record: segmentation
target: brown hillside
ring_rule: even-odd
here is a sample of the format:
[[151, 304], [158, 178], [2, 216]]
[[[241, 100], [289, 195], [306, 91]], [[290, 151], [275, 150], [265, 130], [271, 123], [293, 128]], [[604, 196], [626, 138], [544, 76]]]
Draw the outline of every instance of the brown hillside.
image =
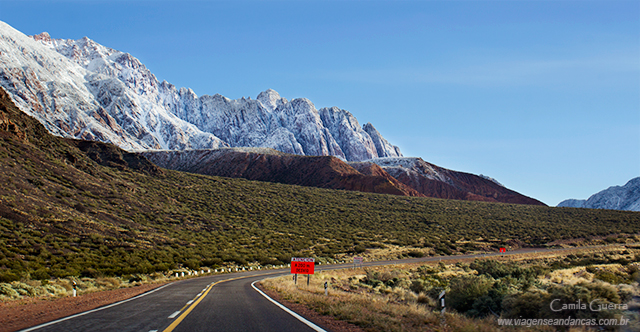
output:
[[420, 197], [424, 196], [413, 189], [401, 183], [377, 166], [363, 169], [364, 174], [360, 172], [338, 158], [331, 156], [302, 156], [279, 153], [266, 153], [248, 152], [237, 149], [221, 149], [217, 150], [146, 152], [142, 154], [155, 164], [166, 168], [194, 173], [279, 183], [331, 189], [335, 189]]

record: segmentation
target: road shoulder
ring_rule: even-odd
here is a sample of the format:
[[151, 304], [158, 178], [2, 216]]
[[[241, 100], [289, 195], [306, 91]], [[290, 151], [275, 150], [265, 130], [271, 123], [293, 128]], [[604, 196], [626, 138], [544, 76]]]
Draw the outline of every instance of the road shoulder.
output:
[[273, 299], [306, 319], [323, 328], [329, 331], [336, 332], [364, 332], [365, 330], [353, 324], [339, 320], [331, 316], [322, 315], [304, 305], [285, 300], [280, 294], [272, 290], [267, 289], [262, 286], [261, 283], [256, 283], [256, 287]]
[[134, 287], [109, 290], [85, 294], [77, 297], [65, 297], [53, 299], [41, 298], [32, 298], [0, 303], [0, 332], [15, 331], [44, 323], [125, 300], [152, 290], [168, 283], [164, 282], [162, 283], [146, 284]]

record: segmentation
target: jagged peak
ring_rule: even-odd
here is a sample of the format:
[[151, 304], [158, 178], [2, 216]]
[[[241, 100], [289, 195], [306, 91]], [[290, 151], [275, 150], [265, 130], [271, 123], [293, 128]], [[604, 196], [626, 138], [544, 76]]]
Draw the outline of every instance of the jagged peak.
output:
[[281, 97], [278, 92], [270, 88], [260, 93], [257, 98], [262, 98], [269, 97], [275, 99], [280, 99]]
[[35, 35], [31, 36], [34, 40], [49, 43], [51, 42], [51, 38], [48, 32], [42, 32], [42, 33]]
[[257, 100], [266, 108], [272, 111], [278, 106], [278, 102], [282, 100], [283, 99], [275, 90], [271, 89], [267, 89], [267, 90], [262, 92], [257, 96]]
[[302, 107], [306, 109], [310, 109], [317, 112], [317, 111], [314, 104], [308, 99], [306, 98], [296, 98], [291, 101], [291, 102], [294, 106], [298, 107]]
[[373, 131], [378, 132], [376, 128], [369, 122], [367, 122], [367, 123], [363, 125], [363, 129], [366, 131], [372, 130]]

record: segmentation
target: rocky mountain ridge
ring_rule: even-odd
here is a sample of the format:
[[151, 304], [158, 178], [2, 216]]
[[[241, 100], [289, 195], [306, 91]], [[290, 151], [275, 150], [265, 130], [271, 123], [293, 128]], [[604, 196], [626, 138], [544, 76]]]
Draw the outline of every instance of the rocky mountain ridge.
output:
[[625, 210], [626, 211], [640, 211], [640, 177], [637, 177], [627, 182], [624, 186], [612, 186], [591, 196], [587, 200], [573, 199], [569, 199], [561, 202], [556, 206], [561, 207], [589, 208], [594, 209]]
[[187, 172], [202, 174], [325, 188], [421, 197], [537, 205], [545, 205], [539, 201], [510, 190], [487, 178], [466, 173], [449, 170], [426, 162], [420, 158], [377, 158], [359, 162], [345, 162], [333, 156], [302, 156], [283, 153], [272, 149], [256, 148], [221, 148], [223, 149], [179, 151], [150, 151], [141, 153], [152, 162], [160, 167]]
[[[289, 101], [270, 89], [259, 94], [256, 99], [244, 98], [233, 100], [218, 94], [198, 96], [190, 89], [176, 87], [165, 81], [161, 82], [137, 59], [131, 55], [101, 45], [86, 37], [78, 40], [52, 38], [46, 33], [28, 37], [0, 21], [0, 86], [5, 88], [13, 100], [20, 108], [40, 121], [51, 133], [64, 137], [112, 143], [128, 151], [187, 150], [207, 151], [231, 147], [257, 148], [263, 152], [272, 149], [291, 155], [332, 156], [342, 161], [367, 163], [348, 165], [333, 159], [300, 159], [268, 153], [261, 158], [268, 166], [242, 159], [256, 157], [236, 150], [233, 159], [228, 152], [224, 157], [240, 164], [230, 165], [207, 159], [220, 167], [214, 170], [211, 165], [200, 164], [200, 170], [184, 159], [187, 155], [202, 159], [203, 152], [167, 153], [161, 166], [182, 170], [189, 167], [192, 172], [245, 178], [339, 189], [371, 191], [404, 195], [531, 204], [543, 204], [505, 188], [492, 179], [444, 169], [417, 158], [403, 158], [399, 148], [390, 144], [369, 122], [362, 126], [352, 114], [336, 107], [316, 109], [312, 102], [302, 97]], [[302, 179], [282, 178], [281, 174], [283, 159], [288, 163], [298, 163], [298, 167], [330, 177], [324, 180], [315, 175], [289, 171], [306, 178]], [[250, 165], [258, 168], [252, 171], [239, 169]], [[365, 183], [355, 185], [356, 178]]]
[[353, 161], [382, 157], [402, 156], [398, 147], [391, 145], [369, 122], [362, 127], [350, 112], [335, 107], [316, 109], [312, 102], [304, 98], [286, 100], [273, 90], [267, 90], [259, 94], [257, 99], [245, 98], [232, 100], [218, 94], [198, 96], [190, 89], [177, 87], [165, 81], [161, 82], [137, 59], [131, 55], [101, 45], [86, 37], [78, 40], [52, 38], [46, 33], [29, 37], [0, 21], [0, 85], [6, 89], [20, 108], [40, 121], [51, 132], [59, 136], [108, 142], [130, 151], [157, 149], [171, 150], [204, 149], [223, 147], [266, 147], [292, 154], [326, 156], [330, 155]]
[[322, 188], [410, 196], [425, 197], [414, 189], [398, 181], [375, 164], [370, 164], [366, 167], [356, 169], [335, 156], [302, 156], [283, 153], [277, 150], [261, 148], [225, 148], [212, 150], [166, 151], [152, 151], [140, 153], [159, 167], [181, 171], [208, 175], [228, 177]]
[[523, 195], [505, 187], [495, 180], [488, 177], [450, 170], [427, 162], [419, 158], [399, 157], [397, 158], [381, 158], [373, 159], [363, 162], [375, 164], [402, 183], [416, 190], [427, 197], [450, 199], [497, 202], [520, 204], [541, 205], [546, 205], [535, 199]]

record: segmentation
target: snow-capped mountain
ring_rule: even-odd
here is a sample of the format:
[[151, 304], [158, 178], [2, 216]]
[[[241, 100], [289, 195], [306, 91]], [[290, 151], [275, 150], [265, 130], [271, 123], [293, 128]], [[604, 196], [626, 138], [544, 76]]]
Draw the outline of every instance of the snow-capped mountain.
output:
[[198, 96], [190, 89], [176, 87], [166, 81], [161, 82], [137, 59], [129, 54], [105, 47], [85, 37], [79, 40], [53, 39], [46, 33], [29, 37], [0, 21], [0, 86], [5, 88], [19, 107], [43, 123], [48, 130], [57, 135], [112, 143], [127, 150], [167, 149], [171, 150], [204, 149], [223, 147], [263, 147], [300, 155], [332, 155], [347, 160], [361, 160], [382, 157], [402, 156], [399, 149], [385, 140], [371, 124], [361, 127], [355, 117], [347, 111], [335, 107], [318, 109], [309, 100], [302, 98], [290, 100], [281, 97], [273, 89], [262, 92], [256, 99], [246, 98], [232, 100], [218, 94]]
[[0, 84], [11, 96], [14, 102], [26, 113], [35, 117], [54, 135], [109, 142], [128, 150], [155, 149], [211, 148], [228, 145], [212, 134], [201, 131], [194, 125], [180, 119], [155, 103], [150, 95], [156, 80], [139, 62], [127, 54], [103, 47], [86, 38], [75, 41], [53, 40], [46, 33], [30, 38], [0, 21]]
[[640, 211], [640, 176], [629, 181], [623, 186], [612, 186], [593, 195], [586, 200], [570, 199], [563, 201], [558, 204], [558, 207], [568, 207], [617, 210], [636, 211]]
[[[267, 156], [265, 162], [295, 160], [314, 172], [320, 170], [349, 169], [348, 182], [334, 182], [340, 187], [377, 192], [390, 184], [389, 190], [404, 194], [446, 198], [532, 204], [542, 203], [507, 189], [494, 180], [442, 168], [428, 163], [419, 158], [403, 158], [399, 148], [391, 144], [368, 122], [363, 127], [350, 112], [336, 107], [316, 109], [312, 102], [304, 98], [287, 100], [271, 89], [261, 92], [256, 99], [244, 98], [233, 100], [218, 94], [198, 96], [190, 89], [177, 87], [165, 81], [161, 82], [137, 59], [129, 54], [103, 46], [85, 37], [77, 40], [51, 38], [47, 33], [27, 36], [0, 21], [0, 84], [23, 111], [37, 119], [52, 133], [59, 136], [112, 143], [128, 151], [185, 150], [210, 150], [233, 147], [274, 149], [288, 154], [322, 156], [334, 156], [346, 161], [368, 163], [349, 167], [330, 159], [330, 164], [307, 165], [296, 158]], [[264, 167], [264, 174], [255, 170], [241, 172], [227, 166], [214, 170], [245, 177], [274, 178], [269, 172], [288, 168]], [[248, 156], [234, 151], [235, 159], [253, 165]], [[180, 156], [195, 157], [191, 154], [167, 153], [165, 158]], [[374, 175], [375, 180], [368, 179], [365, 187], [362, 178]], [[317, 177], [307, 184], [322, 183]]]

